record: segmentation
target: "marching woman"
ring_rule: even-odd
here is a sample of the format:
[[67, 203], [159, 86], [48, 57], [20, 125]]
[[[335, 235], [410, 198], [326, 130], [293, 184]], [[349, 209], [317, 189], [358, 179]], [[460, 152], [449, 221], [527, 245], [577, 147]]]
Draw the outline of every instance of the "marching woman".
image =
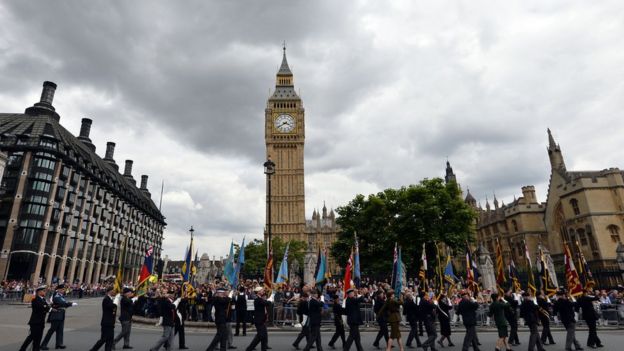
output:
[[441, 336], [437, 343], [442, 347], [444, 347], [443, 341], [445, 338], [448, 342], [448, 346], [454, 346], [450, 338], [451, 332], [450, 316], [450, 312], [453, 307], [451, 303], [446, 294], [442, 293], [439, 300], [438, 305], [438, 309], [440, 313], [438, 314], [438, 318], [440, 325], [440, 332]]
[[399, 347], [400, 351], [404, 351], [404, 347], [401, 341], [401, 337], [400, 332], [399, 325], [401, 321], [400, 307], [404, 302], [401, 300], [396, 300], [394, 296], [394, 290], [389, 289], [386, 294], [386, 300], [384, 304], [378, 312], [378, 316], [383, 315], [387, 316], [387, 321], [390, 325], [390, 333], [388, 341], [387, 340], [386, 351], [390, 351], [392, 347], [393, 340], [396, 340]]

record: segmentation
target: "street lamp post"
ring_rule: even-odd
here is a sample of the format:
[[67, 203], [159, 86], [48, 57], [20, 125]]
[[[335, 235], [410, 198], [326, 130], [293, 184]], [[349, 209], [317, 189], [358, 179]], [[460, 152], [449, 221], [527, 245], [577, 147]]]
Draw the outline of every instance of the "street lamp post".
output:
[[267, 178], [267, 240], [268, 238], [267, 247], [267, 258], [269, 257], [271, 250], [272, 237], [271, 224], [271, 177], [275, 172], [275, 163], [271, 159], [269, 154], [268, 160], [264, 164], [264, 173]]

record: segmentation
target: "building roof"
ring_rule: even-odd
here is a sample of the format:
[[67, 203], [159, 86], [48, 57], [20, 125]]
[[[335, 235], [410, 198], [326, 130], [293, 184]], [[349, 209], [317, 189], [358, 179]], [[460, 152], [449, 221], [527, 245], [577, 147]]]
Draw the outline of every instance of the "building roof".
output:
[[292, 73], [289, 67], [286, 56], [286, 49], [284, 46], [283, 51], [283, 57], [281, 65], [277, 74], [279, 76], [292, 76]]
[[[64, 162], [80, 169], [82, 174], [86, 174], [91, 178], [96, 179], [107, 188], [157, 221], [164, 225], [166, 220], [150, 197], [135, 185], [136, 184], [122, 175], [109, 163], [96, 154], [94, 150], [67, 130], [59, 123], [57, 114], [51, 114], [44, 111], [31, 112], [23, 114], [0, 113], [0, 148], [5, 151], [24, 151], [28, 150], [39, 151], [44, 150], [59, 157]], [[46, 146], [51, 144], [41, 144], [42, 140], [55, 142], [54, 147]]]

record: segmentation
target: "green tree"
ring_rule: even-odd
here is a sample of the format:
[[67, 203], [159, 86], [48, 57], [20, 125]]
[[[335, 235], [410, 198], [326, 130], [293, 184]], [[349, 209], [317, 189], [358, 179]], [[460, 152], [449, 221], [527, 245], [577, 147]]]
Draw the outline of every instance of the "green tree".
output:
[[[266, 243], [258, 238], [245, 245], [245, 264], [242, 270], [243, 276], [252, 276], [259, 275], [262, 277], [266, 263]], [[303, 262], [307, 244], [303, 241], [290, 241], [289, 256], [288, 261], [291, 266], [295, 259], [299, 262], [299, 267], [303, 267]], [[277, 275], [287, 243], [280, 238], [272, 238], [273, 244], [274, 270]], [[236, 252], [237, 258], [240, 249], [237, 248]]]
[[467, 240], [472, 242], [475, 213], [461, 198], [461, 194], [455, 182], [445, 183], [441, 178], [424, 179], [419, 184], [395, 189], [387, 189], [382, 192], [368, 196], [358, 195], [346, 205], [337, 209], [338, 216], [337, 221], [341, 228], [341, 233], [330, 251], [343, 268], [354, 244], [354, 234], [357, 233], [359, 243], [361, 268], [362, 274], [380, 277], [388, 276], [391, 268], [393, 251], [395, 242], [402, 247], [402, 256], [409, 275], [414, 276], [420, 267], [420, 260], [423, 243], [426, 243], [428, 260], [436, 256], [435, 242], [444, 243], [451, 248], [463, 249]]

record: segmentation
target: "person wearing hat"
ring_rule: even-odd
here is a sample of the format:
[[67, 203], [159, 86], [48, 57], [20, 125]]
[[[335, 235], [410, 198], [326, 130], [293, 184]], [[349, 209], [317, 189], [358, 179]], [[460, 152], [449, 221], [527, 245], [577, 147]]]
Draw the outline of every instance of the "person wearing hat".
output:
[[450, 339], [451, 333], [451, 321], [450, 312], [453, 308], [452, 304], [447, 295], [443, 292], [442, 292], [438, 301], [438, 318], [440, 326], [440, 338], [437, 343], [442, 347], [444, 347], [443, 342], [445, 338], [448, 342], [448, 346], [453, 347], [454, 345]]
[[114, 298], [117, 293], [113, 287], [107, 287], [106, 294], [102, 302], [101, 334], [100, 338], [90, 350], [91, 351], [96, 351], [100, 349], [103, 344], [105, 347], [105, 351], [111, 351], [114, 344], [114, 329], [117, 306], [114, 301]]
[[162, 325], [163, 329], [163, 334], [153, 347], [149, 351], [156, 351], [160, 350], [161, 346], [164, 346], [166, 351], [170, 351], [173, 344], [174, 336], [175, 317], [176, 311], [176, 307], [173, 303], [174, 291], [167, 291], [166, 297], [160, 298], [160, 319], [158, 325]]
[[332, 308], [334, 319], [334, 325], [336, 329], [328, 345], [333, 349], [335, 348], [334, 345], [336, 341], [340, 338], [342, 342], [343, 349], [345, 345], [345, 338], [346, 340], [344, 325], [342, 317], [345, 313], [345, 309], [341, 306], [339, 297], [336, 293], [333, 297], [333, 304]]
[[361, 339], [359, 330], [359, 326], [363, 324], [362, 317], [360, 311], [360, 304], [370, 301], [365, 296], [368, 292], [366, 288], [363, 289], [363, 296], [356, 297], [355, 293], [355, 289], [352, 288], [347, 290], [347, 296], [345, 304], [345, 313], [347, 317], [347, 323], [349, 326], [349, 333], [344, 350], [346, 351], [350, 350], [352, 343], [355, 343], [357, 351], [362, 351]]
[[564, 290], [559, 290], [557, 293], [557, 299], [554, 304], [553, 309], [553, 314], [558, 314], [561, 321], [566, 330], [566, 334], [565, 351], [572, 351], [572, 346], [573, 344], [576, 350], [583, 350], [575, 335], [576, 326], [575, 313], [576, 302], [572, 301], [568, 296]]
[[476, 326], [477, 322], [476, 311], [478, 310], [479, 306], [475, 299], [471, 297], [470, 292], [467, 290], [461, 293], [461, 300], [458, 305], [457, 312], [461, 317], [466, 331], [462, 347], [462, 351], [467, 351], [472, 346], [474, 351], [479, 351], [477, 341]]
[[386, 295], [382, 289], [380, 289], [375, 293], [375, 297], [373, 299], [373, 309], [379, 329], [377, 334], [372, 345], [379, 350], [379, 343], [383, 337], [385, 341], [388, 345], [389, 334], [388, 330], [387, 315], [387, 310], [383, 313], [379, 313], [385, 304], [386, 302]]
[[257, 286], [254, 290], [257, 296], [254, 301], [254, 324], [256, 328], [256, 334], [254, 338], [250, 344], [246, 349], [246, 351], [252, 351], [260, 342], [261, 346], [261, 351], [266, 351], [268, 347], [268, 335], [266, 326], [267, 318], [267, 310], [269, 303], [267, 300], [266, 294], [263, 288]]
[[227, 297], [227, 290], [223, 288], [216, 289], [216, 296], [214, 296], [212, 301], [215, 311], [215, 322], [217, 331], [212, 341], [209, 345], [206, 351], [213, 351], [219, 342], [220, 346], [220, 351], [224, 351], [227, 349], [228, 335], [227, 325], [231, 302], [229, 297]]
[[240, 336], [240, 327], [242, 323], [242, 335], [246, 337], [246, 327], [247, 305], [247, 299], [245, 289], [245, 287], [241, 285], [238, 292], [235, 296], [235, 316], [236, 314], [235, 336]]
[[386, 292], [386, 300], [384, 304], [378, 312], [378, 314], [385, 314], [387, 323], [389, 323], [391, 328], [389, 338], [386, 347], [386, 351], [390, 351], [392, 347], [393, 340], [396, 340], [398, 344], [401, 351], [405, 350], [404, 349], [401, 339], [400, 331], [399, 326], [401, 319], [400, 308], [403, 303], [403, 299], [395, 300], [395, 294], [394, 290], [390, 289]]
[[320, 329], [321, 325], [321, 315], [324, 304], [320, 299], [318, 290], [314, 289], [311, 292], [310, 298], [308, 302], [308, 312], [310, 331], [310, 336], [307, 341], [304, 351], [308, 351], [311, 349], [312, 345], [316, 343], [316, 347], [317, 351], [322, 351], [321, 333]]
[[539, 308], [536, 302], [531, 294], [527, 292], [522, 293], [523, 300], [520, 306], [520, 317], [524, 319], [526, 324], [529, 328], [530, 333], [528, 349], [530, 351], [534, 351], [536, 347], [538, 351], [545, 350], [542, 345], [538, 329], [539, 317]]
[[309, 303], [308, 305], [309, 295], [306, 291], [302, 292], [298, 303], [296, 312], [300, 323], [302, 327], [300, 331], [292, 345], [297, 351], [299, 348], [299, 344], [305, 337], [306, 343], [310, 338], [310, 334], [309, 311], [308, 313]]
[[599, 317], [594, 307], [594, 302], [600, 299], [592, 293], [591, 289], [586, 289], [588, 290], [584, 291], [582, 296], [577, 299], [577, 303], [576, 310], [582, 310], [582, 316], [585, 321], [588, 328], [588, 333], [587, 346], [593, 348], [598, 348], [603, 347], [602, 343], [597, 334], [597, 330], [596, 325]]
[[435, 326], [436, 314], [436, 306], [430, 294], [423, 294], [419, 307], [419, 310], [425, 326], [425, 330], [427, 334], [427, 338], [422, 344], [423, 349], [426, 351], [430, 348], [433, 351], [435, 351], [435, 342], [437, 338], [437, 334]]
[[407, 291], [404, 302], [403, 312], [410, 327], [410, 331], [407, 338], [406, 345], [408, 348], [412, 348], [412, 342], [415, 338], [417, 345], [417, 347], [421, 347], [421, 342], [418, 333], [418, 324], [419, 316], [418, 309], [419, 299], [416, 294], [411, 291]]
[[505, 294], [504, 299], [511, 307], [505, 310], [505, 316], [509, 324], [510, 328], [510, 335], [508, 339], [508, 343], [513, 346], [521, 345], [518, 336], [518, 324], [517, 311], [519, 304], [515, 297], [512, 289], [509, 289]]
[[119, 320], [121, 324], [122, 328], [121, 332], [115, 337], [114, 342], [115, 346], [123, 337], [124, 343], [123, 349], [133, 349], [130, 345], [130, 338], [134, 305], [133, 297], [134, 293], [133, 289], [128, 287], [124, 287], [122, 291], [122, 295], [120, 303], [120, 311]]
[[45, 300], [46, 286], [44, 285], [38, 287], [35, 292], [35, 295], [31, 302], [31, 316], [28, 323], [30, 327], [30, 332], [28, 336], [25, 340], [20, 349], [20, 351], [25, 351], [31, 342], [33, 345], [32, 350], [36, 351], [40, 350], [40, 345], [45, 325], [45, 319], [46, 315], [51, 308]]
[[41, 345], [41, 350], [48, 350], [47, 345], [52, 335], [56, 333], [56, 342], [55, 349], [65, 349], [66, 347], [63, 342], [64, 329], [65, 313], [65, 309], [78, 304], [66, 300], [64, 295], [65, 289], [65, 284], [59, 284], [56, 288], [52, 298], [52, 303], [51, 310], [48, 316], [48, 322], [51, 324]]

